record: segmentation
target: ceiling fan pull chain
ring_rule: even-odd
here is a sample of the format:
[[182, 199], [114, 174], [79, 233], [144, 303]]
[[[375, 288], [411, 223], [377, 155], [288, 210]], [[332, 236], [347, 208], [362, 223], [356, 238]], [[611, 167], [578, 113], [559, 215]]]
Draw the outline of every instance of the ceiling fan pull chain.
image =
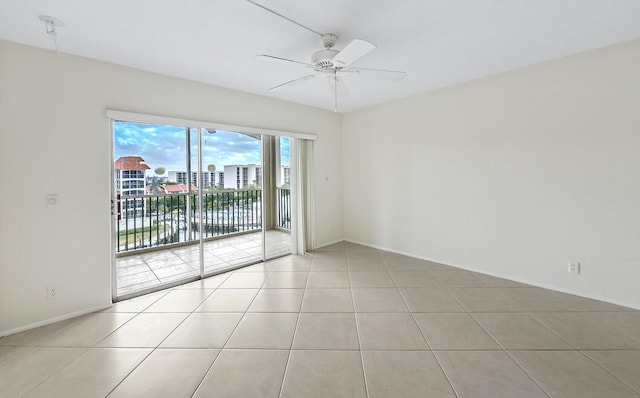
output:
[[337, 72], [338, 71], [334, 70], [334, 112], [337, 112], [338, 110], [338, 105], [337, 101], [338, 97], [337, 80]]

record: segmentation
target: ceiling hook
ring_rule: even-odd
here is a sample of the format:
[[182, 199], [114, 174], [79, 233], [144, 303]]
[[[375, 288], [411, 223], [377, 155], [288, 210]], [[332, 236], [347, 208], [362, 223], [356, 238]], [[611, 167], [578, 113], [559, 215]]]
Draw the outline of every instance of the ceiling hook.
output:
[[46, 33], [52, 36], [54, 39], [55, 46], [58, 53], [60, 53], [60, 48], [56, 28], [64, 26], [64, 23], [60, 20], [56, 18], [46, 15], [42, 15], [38, 18], [45, 23], [46, 27]]

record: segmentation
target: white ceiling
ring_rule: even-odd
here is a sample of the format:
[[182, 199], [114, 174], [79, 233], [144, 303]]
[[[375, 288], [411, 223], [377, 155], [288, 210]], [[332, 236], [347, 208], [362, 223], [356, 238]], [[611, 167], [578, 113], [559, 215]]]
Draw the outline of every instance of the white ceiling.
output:
[[[336, 34], [339, 38], [336, 49], [341, 49], [355, 37], [374, 42], [378, 47], [352, 66], [407, 71], [407, 77], [400, 81], [372, 79], [361, 76], [344, 77], [351, 94], [339, 99], [339, 111], [344, 112], [497, 73], [640, 37], [640, 0], [267, 0], [254, 0], [317, 31]], [[0, 0], [0, 38], [52, 50], [55, 45], [37, 16], [50, 15], [63, 21], [66, 25], [58, 29], [61, 51], [159, 73], [333, 110], [332, 95], [323, 79], [314, 79], [286, 89], [269, 92], [267, 88], [310, 73], [304, 66], [255, 57], [259, 54], [268, 54], [308, 62], [312, 53], [322, 47], [318, 36], [243, 0]]]

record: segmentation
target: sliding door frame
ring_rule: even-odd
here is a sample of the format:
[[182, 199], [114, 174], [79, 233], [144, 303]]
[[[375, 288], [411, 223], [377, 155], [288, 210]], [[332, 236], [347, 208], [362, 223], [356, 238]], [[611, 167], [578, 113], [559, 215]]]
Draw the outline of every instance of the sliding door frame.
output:
[[[262, 179], [261, 184], [263, 191], [261, 202], [262, 212], [262, 252], [261, 259], [255, 262], [266, 261], [266, 219], [264, 189], [265, 162], [264, 155], [265, 148], [263, 136], [288, 137], [291, 141], [291, 147], [295, 149], [297, 139], [316, 140], [316, 135], [312, 133], [306, 133], [286, 131], [286, 132], [254, 127], [231, 125], [207, 121], [194, 120], [113, 110], [107, 110], [106, 115], [109, 120], [110, 130], [110, 181], [111, 207], [111, 239], [110, 262], [111, 268], [112, 302], [130, 298], [130, 295], [117, 296], [117, 265], [116, 258], [115, 223], [117, 219], [117, 206], [114, 167], [114, 122], [121, 121], [149, 124], [186, 127], [187, 159], [187, 186], [190, 194], [191, 188], [191, 129], [197, 129], [198, 149], [197, 159], [198, 165], [198, 179], [202, 179], [202, 129], [223, 130], [254, 136], [260, 136], [261, 150]], [[198, 245], [199, 249], [199, 275], [175, 282], [164, 284], [160, 287], [153, 287], [136, 292], [136, 295], [150, 293], [207, 277], [220, 273], [247, 266], [251, 263], [233, 268], [205, 274], [203, 246], [204, 240], [203, 234], [199, 233]], [[291, 240], [293, 248], [297, 247], [297, 235], [293, 231], [298, 227], [296, 206], [292, 206], [292, 234]], [[293, 157], [290, 158], [291, 176], [291, 187], [296, 186], [298, 162]], [[199, 215], [199, 224], [202, 229], [202, 218], [203, 190], [199, 189], [198, 197]], [[296, 195], [291, 188], [290, 201], [295, 204]]]

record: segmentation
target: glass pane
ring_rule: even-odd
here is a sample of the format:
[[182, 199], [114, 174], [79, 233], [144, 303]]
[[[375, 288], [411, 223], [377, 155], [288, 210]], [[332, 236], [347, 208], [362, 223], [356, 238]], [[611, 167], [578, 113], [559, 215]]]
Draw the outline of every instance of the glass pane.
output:
[[186, 146], [187, 130], [183, 127], [146, 124], [119, 121], [114, 123], [114, 190], [116, 194], [117, 218], [115, 222], [116, 279], [117, 297], [127, 296], [153, 289], [157, 289], [167, 284], [199, 276], [198, 257], [199, 249], [192, 228], [194, 212], [194, 199], [185, 180], [187, 151]]
[[205, 274], [217, 273], [225, 269], [234, 268], [262, 260], [262, 193], [260, 183], [262, 170], [261, 161], [261, 138], [236, 132], [202, 129], [202, 181], [203, 201], [202, 223], [204, 266]]
[[268, 259], [292, 253], [291, 252], [291, 207], [290, 150], [290, 139], [287, 137], [271, 137], [267, 141], [271, 141], [274, 148], [274, 158], [272, 162], [265, 162], [265, 168], [270, 164], [274, 178], [270, 179], [265, 179], [265, 181], [271, 180], [271, 189], [265, 191], [270, 191], [272, 200], [264, 202], [270, 207], [270, 211], [274, 216], [266, 230], [265, 257]]

